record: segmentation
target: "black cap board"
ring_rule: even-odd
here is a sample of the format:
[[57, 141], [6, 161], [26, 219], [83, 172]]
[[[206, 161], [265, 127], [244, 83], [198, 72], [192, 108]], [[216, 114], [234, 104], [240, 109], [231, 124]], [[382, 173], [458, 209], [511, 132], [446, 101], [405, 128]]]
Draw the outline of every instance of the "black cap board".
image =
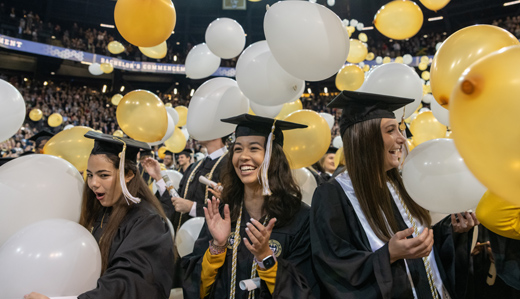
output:
[[413, 99], [392, 96], [368, 93], [353, 91], [343, 91], [327, 105], [330, 108], [343, 108], [339, 124], [341, 136], [343, 136], [347, 128], [357, 123], [372, 119], [381, 118], [395, 118], [394, 111], [414, 101]]
[[221, 119], [222, 122], [236, 124], [235, 137], [237, 138], [241, 136], [263, 136], [267, 138], [271, 132], [273, 124], [275, 124], [274, 137], [274, 142], [282, 146], [283, 146], [283, 132], [281, 131], [294, 129], [307, 128], [307, 125], [285, 121], [277, 120], [270, 118], [247, 114], [243, 114], [232, 118]]
[[1, 166], [13, 160], [14, 159], [16, 158], [12, 157], [1, 157], [0, 160], [0, 166]]
[[338, 149], [335, 147], [329, 147], [326, 153], [327, 154], [334, 154], [336, 153]]
[[174, 153], [168, 150], [167, 149], [164, 153], [164, 155], [167, 155], [173, 157], [174, 154], [172, 154]]
[[103, 154], [113, 154], [117, 156], [123, 151], [123, 146], [126, 142], [126, 150], [125, 159], [130, 160], [136, 161], [137, 155], [141, 149], [148, 150], [146, 151], [150, 152], [150, 146], [146, 143], [134, 140], [129, 138], [123, 137], [118, 137], [111, 135], [104, 134], [94, 131], [90, 131], [83, 135], [87, 138], [94, 139], [95, 141], [94, 146], [92, 150], [91, 155]]
[[52, 133], [46, 130], [42, 130], [28, 139], [35, 142], [36, 147], [38, 147], [41, 142], [45, 140], [48, 140], [54, 136], [55, 134]]

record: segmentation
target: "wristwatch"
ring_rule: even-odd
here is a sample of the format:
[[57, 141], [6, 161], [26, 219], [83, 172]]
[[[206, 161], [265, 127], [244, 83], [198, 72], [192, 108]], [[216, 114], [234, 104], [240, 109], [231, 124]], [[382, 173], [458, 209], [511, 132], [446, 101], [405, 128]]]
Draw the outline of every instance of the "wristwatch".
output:
[[257, 259], [257, 265], [263, 270], [267, 270], [271, 268], [275, 265], [277, 260], [275, 255], [270, 255], [266, 257], [261, 261], [258, 261]]

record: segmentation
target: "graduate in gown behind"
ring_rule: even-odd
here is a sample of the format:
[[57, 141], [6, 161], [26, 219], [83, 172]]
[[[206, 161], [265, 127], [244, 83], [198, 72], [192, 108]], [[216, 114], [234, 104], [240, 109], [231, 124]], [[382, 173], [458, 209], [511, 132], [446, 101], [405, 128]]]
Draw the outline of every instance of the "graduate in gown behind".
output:
[[[80, 224], [92, 232], [100, 247], [102, 263], [101, 277], [97, 280], [97, 287], [78, 296], [79, 299], [96, 298], [168, 298], [172, 283], [173, 261], [173, 241], [160, 204], [148, 188], [138, 172], [136, 161], [139, 148], [149, 148], [148, 144], [125, 138], [119, 138], [91, 131], [84, 136], [95, 140], [94, 147], [88, 161], [87, 178], [84, 189]], [[24, 297], [28, 299], [49, 298], [34, 292]], [[126, 143], [126, 152], [122, 147]]]
[[313, 262], [316, 277], [321, 281], [322, 298], [464, 298], [467, 286], [471, 242], [467, 234], [478, 221], [473, 213], [453, 215], [444, 219], [432, 228], [429, 213], [413, 201], [406, 191], [398, 170], [401, 151], [406, 143], [393, 112], [414, 100], [357, 92], [344, 91], [328, 105], [333, 108], [343, 108], [340, 124], [347, 170], [316, 189], [311, 208], [311, 234]]
[[[317, 287], [311, 268], [309, 230], [309, 207], [301, 201], [301, 194], [291, 174], [289, 164], [283, 152], [283, 130], [302, 128], [307, 126], [245, 114], [222, 121], [238, 125], [235, 132], [237, 141], [230, 148], [229, 158], [222, 173], [223, 192], [222, 201], [226, 205], [219, 207], [220, 200], [213, 197], [205, 211], [206, 222], [195, 244], [193, 253], [183, 258], [183, 265], [185, 269], [184, 286], [184, 298], [313, 298], [312, 288]], [[259, 287], [251, 290], [241, 290], [238, 282], [255, 278], [259, 283]]]

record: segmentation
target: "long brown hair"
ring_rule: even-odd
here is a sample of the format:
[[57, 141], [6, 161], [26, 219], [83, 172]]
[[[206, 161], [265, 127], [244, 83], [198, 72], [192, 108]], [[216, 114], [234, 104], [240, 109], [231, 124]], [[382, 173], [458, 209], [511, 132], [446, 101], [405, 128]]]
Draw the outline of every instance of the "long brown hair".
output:
[[[292, 218], [300, 209], [302, 195], [299, 187], [293, 178], [289, 163], [283, 151], [283, 148], [278, 143], [273, 143], [270, 165], [268, 172], [269, 186], [272, 193], [270, 196], [264, 196], [264, 201], [263, 208], [271, 218], [277, 218], [276, 226], [282, 226], [288, 223]], [[234, 153], [234, 143], [229, 153], [229, 158], [224, 166], [221, 177], [223, 188], [222, 199], [223, 203], [229, 204], [232, 222], [237, 220], [240, 208], [242, 204], [244, 195], [244, 185], [236, 173], [232, 162]]]
[[349, 127], [344, 134], [343, 139], [346, 167], [358, 200], [370, 226], [378, 238], [386, 242], [399, 230], [392, 207], [392, 197], [385, 183], [390, 182], [395, 186], [401, 197], [413, 216], [426, 225], [430, 226], [431, 218], [428, 212], [414, 202], [407, 192], [397, 169], [385, 171], [384, 166], [385, 156], [383, 139], [380, 124], [382, 118], [378, 118], [357, 123]]
[[[102, 269], [101, 274], [103, 274], [107, 268], [108, 264], [110, 249], [115, 235], [121, 223], [130, 210], [138, 207], [139, 204], [131, 203], [128, 205], [122, 194], [112, 208], [108, 222], [99, 243], [102, 261]], [[149, 202], [157, 211], [160, 216], [166, 221], [166, 217], [159, 201], [151, 192], [142, 178], [139, 174], [136, 161], [125, 159], [125, 176], [133, 172], [134, 176], [127, 184], [127, 188], [132, 195], [141, 198], [141, 200]], [[86, 181], [83, 190], [83, 197], [82, 206], [79, 224], [90, 230], [99, 214], [104, 207], [99, 202], [96, 198], [95, 194], [89, 187]], [[119, 157], [112, 154], [103, 154], [108, 161], [112, 163], [116, 170], [119, 169]], [[115, 176], [113, 189], [115, 184], [119, 184], [118, 170]]]

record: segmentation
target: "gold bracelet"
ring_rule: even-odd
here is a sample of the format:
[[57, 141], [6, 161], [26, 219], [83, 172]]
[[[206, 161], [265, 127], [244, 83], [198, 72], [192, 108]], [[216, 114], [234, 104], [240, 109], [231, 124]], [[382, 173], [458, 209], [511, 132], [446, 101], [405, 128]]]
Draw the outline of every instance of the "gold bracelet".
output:
[[225, 252], [227, 248], [227, 241], [226, 244], [222, 246], [217, 246], [219, 245], [214, 244], [214, 240], [210, 240], [212, 241], [209, 241], [209, 246], [210, 254], [212, 255], [216, 255], [221, 254]]

